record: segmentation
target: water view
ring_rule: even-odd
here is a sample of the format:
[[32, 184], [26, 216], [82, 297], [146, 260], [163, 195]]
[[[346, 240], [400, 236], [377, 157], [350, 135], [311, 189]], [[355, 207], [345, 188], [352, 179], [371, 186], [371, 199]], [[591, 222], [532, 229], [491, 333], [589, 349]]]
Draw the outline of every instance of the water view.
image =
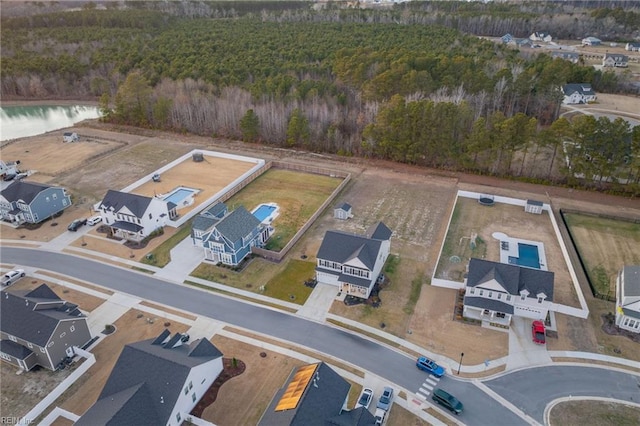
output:
[[51, 131], [72, 126], [76, 123], [88, 119], [94, 119], [100, 116], [98, 107], [92, 106], [87, 106], [76, 105], [72, 106], [18, 106], [0, 107], [0, 141], [41, 134]]

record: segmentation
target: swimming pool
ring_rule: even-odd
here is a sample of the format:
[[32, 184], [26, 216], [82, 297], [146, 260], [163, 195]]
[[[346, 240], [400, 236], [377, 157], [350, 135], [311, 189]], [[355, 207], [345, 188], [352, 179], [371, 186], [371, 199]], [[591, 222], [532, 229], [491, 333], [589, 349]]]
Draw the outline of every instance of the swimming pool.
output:
[[539, 254], [539, 250], [537, 246], [528, 244], [518, 243], [518, 257], [509, 256], [508, 260], [509, 264], [514, 264], [518, 265], [537, 269], [541, 269]]
[[189, 204], [189, 201], [183, 203], [184, 200], [189, 197], [194, 195], [197, 191], [193, 189], [181, 187], [175, 190], [171, 193], [168, 196], [164, 197], [164, 201], [171, 202], [175, 204], [179, 207], [183, 205]]
[[263, 222], [272, 215], [272, 213], [276, 210], [276, 206], [267, 205], [263, 204], [258, 207], [253, 213], [253, 214], [256, 218], [262, 222]]

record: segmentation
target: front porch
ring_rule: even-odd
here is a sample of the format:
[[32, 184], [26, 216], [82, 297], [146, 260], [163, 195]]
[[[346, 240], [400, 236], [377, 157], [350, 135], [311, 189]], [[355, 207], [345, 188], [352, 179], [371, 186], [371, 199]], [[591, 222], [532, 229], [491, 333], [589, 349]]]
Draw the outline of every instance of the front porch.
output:
[[512, 318], [512, 314], [485, 309], [475, 307], [466, 305], [468, 306], [464, 306], [463, 313], [463, 317], [476, 320], [489, 323], [499, 325], [497, 326], [509, 327]]

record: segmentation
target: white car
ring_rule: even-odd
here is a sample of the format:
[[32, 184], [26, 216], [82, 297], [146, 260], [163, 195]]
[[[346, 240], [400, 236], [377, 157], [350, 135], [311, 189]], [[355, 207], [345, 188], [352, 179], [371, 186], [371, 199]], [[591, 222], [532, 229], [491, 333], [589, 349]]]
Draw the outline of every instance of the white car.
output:
[[373, 398], [373, 390], [369, 388], [364, 388], [354, 408], [355, 409], [360, 408], [358, 407], [363, 407], [367, 410]]
[[101, 222], [102, 222], [102, 218], [99, 214], [88, 219], [87, 220], [87, 224], [91, 226], [95, 225]]
[[378, 426], [382, 425], [384, 423], [387, 412], [387, 411], [384, 410], [380, 408], [377, 408], [374, 416], [375, 418], [375, 425]]
[[2, 284], [6, 286], [13, 284], [15, 282], [21, 278], [25, 276], [25, 271], [22, 269], [17, 269], [10, 271], [3, 275], [2, 278]]

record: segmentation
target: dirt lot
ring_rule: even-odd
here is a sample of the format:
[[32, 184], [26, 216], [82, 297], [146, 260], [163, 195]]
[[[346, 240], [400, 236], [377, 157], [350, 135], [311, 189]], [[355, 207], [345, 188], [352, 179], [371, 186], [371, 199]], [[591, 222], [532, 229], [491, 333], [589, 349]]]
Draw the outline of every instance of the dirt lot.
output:
[[618, 404], [610, 402], [594, 401], [569, 401], [557, 405], [551, 410], [550, 417], [550, 425], [573, 425], [586, 424], [601, 425], [634, 426], [640, 422], [640, 408], [622, 404]]

